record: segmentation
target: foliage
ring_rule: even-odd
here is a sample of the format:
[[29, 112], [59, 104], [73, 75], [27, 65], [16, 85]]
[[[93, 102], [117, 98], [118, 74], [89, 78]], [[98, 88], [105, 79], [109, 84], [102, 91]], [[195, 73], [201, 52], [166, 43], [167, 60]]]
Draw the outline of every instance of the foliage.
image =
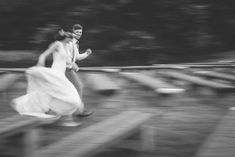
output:
[[147, 64], [186, 61], [195, 61], [211, 57], [211, 56], [224, 50], [233, 49], [233, 39], [234, 35], [233, 30], [235, 26], [234, 13], [235, 6], [232, 0], [227, 0], [223, 1], [217, 0], [206, 0], [202, 1], [190, 0], [149, 0], [145, 1], [141, 0], [58, 0], [51, 1], [41, 0], [1, 0], [0, 5], [1, 27], [0, 48], [10, 50], [19, 49], [36, 50], [41, 51], [45, 49], [49, 43], [53, 41], [53, 34], [61, 27], [67, 30], [71, 30], [71, 26], [75, 23], [81, 23], [84, 27], [84, 34], [81, 41], [81, 47], [83, 50], [89, 47], [94, 50], [94, 55], [88, 61], [80, 64], [92, 65], [135, 64]]

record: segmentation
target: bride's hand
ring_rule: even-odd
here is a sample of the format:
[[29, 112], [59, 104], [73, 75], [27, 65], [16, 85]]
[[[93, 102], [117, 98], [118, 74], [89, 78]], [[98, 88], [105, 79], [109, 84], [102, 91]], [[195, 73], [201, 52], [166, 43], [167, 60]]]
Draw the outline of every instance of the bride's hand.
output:
[[79, 72], [79, 68], [77, 64], [75, 63], [73, 63], [72, 68], [73, 70], [77, 72], [78, 70]]

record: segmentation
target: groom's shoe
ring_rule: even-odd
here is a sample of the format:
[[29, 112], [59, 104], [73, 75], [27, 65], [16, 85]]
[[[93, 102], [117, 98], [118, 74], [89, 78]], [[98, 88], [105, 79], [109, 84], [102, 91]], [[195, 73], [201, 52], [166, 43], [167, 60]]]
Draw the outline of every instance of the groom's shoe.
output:
[[90, 111], [84, 110], [83, 112], [75, 115], [75, 116], [83, 118], [81, 117], [87, 117], [93, 114], [94, 112], [95, 111]]

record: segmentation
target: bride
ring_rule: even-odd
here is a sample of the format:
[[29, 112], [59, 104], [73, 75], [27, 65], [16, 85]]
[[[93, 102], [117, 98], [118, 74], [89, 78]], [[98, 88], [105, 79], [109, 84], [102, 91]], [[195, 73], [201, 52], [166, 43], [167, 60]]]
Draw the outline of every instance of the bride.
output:
[[[19, 97], [13, 100], [12, 103], [16, 111], [23, 115], [28, 115], [42, 117], [49, 117], [51, 116], [45, 113], [52, 112], [56, 114], [56, 116], [63, 117], [63, 126], [76, 126], [80, 124], [73, 121], [72, 114], [76, 112], [82, 113], [84, 109], [83, 103], [82, 103], [79, 95], [76, 89], [70, 81], [66, 78], [65, 74], [66, 66], [66, 61], [70, 58], [66, 49], [67, 44], [72, 41], [73, 37], [72, 34], [62, 31], [60, 31], [56, 41], [50, 45], [48, 49], [39, 56], [38, 62], [37, 66], [32, 67], [26, 70], [26, 75], [28, 83], [27, 90], [27, 94]], [[51, 68], [45, 67], [45, 59], [52, 53], [53, 60]]]

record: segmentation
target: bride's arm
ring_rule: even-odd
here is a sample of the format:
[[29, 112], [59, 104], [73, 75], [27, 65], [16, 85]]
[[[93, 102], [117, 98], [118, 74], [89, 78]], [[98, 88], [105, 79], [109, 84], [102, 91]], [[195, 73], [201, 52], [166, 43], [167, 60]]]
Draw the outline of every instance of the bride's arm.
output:
[[45, 62], [48, 56], [54, 52], [58, 47], [59, 46], [57, 42], [56, 42], [52, 44], [47, 48], [49, 49], [47, 49], [39, 56], [37, 65], [40, 66], [45, 66]]

